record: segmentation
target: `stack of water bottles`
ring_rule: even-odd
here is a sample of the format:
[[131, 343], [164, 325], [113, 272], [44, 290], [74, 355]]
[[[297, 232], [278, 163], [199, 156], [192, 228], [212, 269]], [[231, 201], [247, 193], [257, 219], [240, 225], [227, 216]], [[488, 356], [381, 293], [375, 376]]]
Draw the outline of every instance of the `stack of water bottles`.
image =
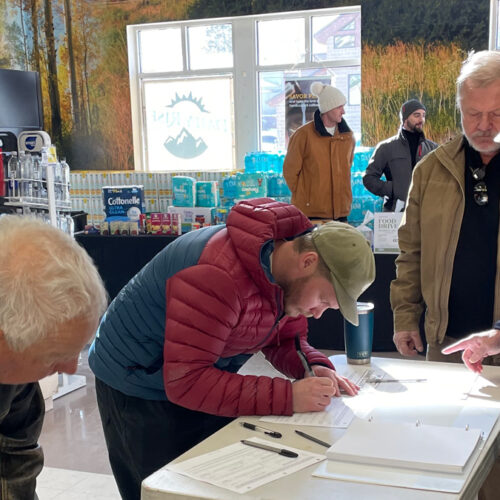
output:
[[354, 155], [354, 159], [351, 171], [351, 183], [353, 198], [351, 213], [348, 217], [348, 221], [352, 224], [356, 225], [361, 224], [364, 220], [365, 215], [368, 210], [373, 213], [382, 211], [383, 199], [366, 190], [363, 184], [363, 176], [374, 149], [373, 147], [356, 147]]
[[285, 153], [280, 151], [275, 153], [271, 152], [258, 151], [254, 152], [250, 152], [245, 155], [245, 173], [274, 173], [281, 174]]
[[245, 170], [244, 175], [251, 174], [260, 174], [266, 179], [267, 187], [267, 196], [275, 199], [279, 201], [290, 202], [291, 193], [282, 175], [285, 152], [280, 151], [276, 152], [270, 152], [259, 151], [247, 153], [245, 157]]
[[70, 168], [65, 160], [55, 163], [48, 163], [47, 152], [42, 150], [41, 155], [33, 154], [24, 151], [16, 152], [3, 152], [3, 164], [6, 165], [5, 180], [6, 186], [5, 193], [8, 201], [26, 204], [33, 204], [46, 205], [48, 196], [47, 189], [47, 169], [53, 169], [55, 204], [70, 206]]

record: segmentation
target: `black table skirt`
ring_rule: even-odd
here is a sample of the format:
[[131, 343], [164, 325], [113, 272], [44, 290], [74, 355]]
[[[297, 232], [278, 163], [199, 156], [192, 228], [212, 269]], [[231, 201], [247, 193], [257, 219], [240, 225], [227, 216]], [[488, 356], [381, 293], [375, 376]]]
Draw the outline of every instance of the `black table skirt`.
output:
[[[169, 235], [108, 236], [77, 234], [74, 238], [83, 246], [94, 261], [102, 277], [111, 300], [116, 296], [124, 285], [147, 263], [162, 249], [177, 238]], [[394, 351], [395, 347], [392, 341], [393, 329], [393, 323], [389, 300], [389, 288], [391, 280], [395, 278], [395, 267], [394, 263], [396, 255], [378, 254], [374, 256], [376, 261], [376, 280], [363, 294], [358, 300], [368, 302], [373, 302], [375, 306], [373, 351]], [[343, 325], [343, 319], [339, 311], [327, 310], [319, 320], [309, 319], [309, 341], [315, 348], [344, 350]]]

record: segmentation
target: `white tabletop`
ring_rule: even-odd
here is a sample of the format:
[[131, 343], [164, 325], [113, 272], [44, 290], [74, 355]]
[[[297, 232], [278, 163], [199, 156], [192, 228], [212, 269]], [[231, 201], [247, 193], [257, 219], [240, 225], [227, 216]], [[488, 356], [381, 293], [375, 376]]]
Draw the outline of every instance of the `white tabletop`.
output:
[[[354, 414], [367, 418], [367, 412], [355, 406], [364, 399], [370, 398], [371, 410], [369, 414], [373, 418], [403, 422], [410, 422], [416, 419], [426, 423], [439, 425], [462, 425], [477, 408], [500, 409], [500, 367], [485, 367], [480, 377], [473, 376], [461, 365], [455, 364], [373, 357], [370, 365], [347, 365], [344, 354], [330, 357], [340, 374], [349, 371], [360, 372], [370, 367], [386, 373], [388, 377], [403, 378], [426, 377], [430, 380], [442, 380], [441, 398], [423, 390], [423, 384], [380, 384], [376, 389], [377, 394], [359, 395], [352, 399]], [[276, 480], [257, 488], [245, 495], [240, 495], [225, 489], [186, 477], [163, 468], [150, 476], [143, 481], [141, 498], [145, 500], [198, 498], [232, 500], [236, 498], [253, 499], [299, 500], [329, 498], [334, 493], [335, 499], [371, 498], [375, 500], [402, 499], [473, 499], [489, 471], [498, 453], [497, 437], [500, 430], [500, 418], [495, 424], [473, 467], [468, 471], [464, 487], [458, 495], [446, 492], [388, 486], [315, 477], [311, 476], [319, 466], [314, 465], [281, 479]], [[281, 444], [321, 454], [325, 453], [325, 447], [303, 439], [293, 431], [298, 428], [332, 444], [344, 434], [344, 429], [266, 423], [264, 427], [282, 432]], [[246, 438], [263, 436], [238, 425], [241, 420], [258, 424], [258, 417], [245, 417], [236, 420], [177, 458], [174, 462], [179, 462], [220, 448]], [[463, 392], [469, 394], [465, 398]]]

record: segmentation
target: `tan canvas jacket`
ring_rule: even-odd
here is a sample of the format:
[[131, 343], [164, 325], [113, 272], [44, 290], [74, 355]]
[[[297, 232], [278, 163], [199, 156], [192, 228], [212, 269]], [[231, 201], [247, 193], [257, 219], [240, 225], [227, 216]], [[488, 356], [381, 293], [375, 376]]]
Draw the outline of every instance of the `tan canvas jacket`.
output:
[[[448, 325], [448, 304], [454, 259], [464, 211], [464, 182], [465, 154], [462, 146], [464, 137], [460, 135], [427, 155], [415, 168], [407, 202], [407, 207], [399, 231], [399, 244], [401, 252], [396, 261], [397, 277], [391, 284], [391, 304], [394, 316], [394, 332], [418, 330], [421, 314], [426, 304], [425, 329], [426, 339], [429, 344], [434, 345], [442, 343]], [[497, 265], [494, 314], [492, 322], [500, 318], [500, 306], [499, 301], [500, 291], [499, 278], [500, 262], [497, 255]]]
[[291, 137], [283, 167], [283, 174], [292, 194], [291, 202], [310, 218], [330, 219], [348, 216], [351, 210], [352, 198], [350, 171], [353, 159], [355, 142], [352, 131], [341, 132], [337, 131], [333, 136], [321, 136], [315, 128], [313, 120], [298, 129]]

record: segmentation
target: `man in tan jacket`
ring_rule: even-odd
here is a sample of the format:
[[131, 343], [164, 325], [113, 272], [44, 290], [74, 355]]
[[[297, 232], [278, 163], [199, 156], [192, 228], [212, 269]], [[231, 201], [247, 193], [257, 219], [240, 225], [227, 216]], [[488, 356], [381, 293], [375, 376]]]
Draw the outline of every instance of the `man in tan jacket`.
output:
[[290, 140], [283, 167], [283, 175], [292, 194], [291, 202], [311, 219], [330, 219], [346, 221], [351, 209], [352, 197], [350, 172], [354, 154], [355, 141], [353, 133], [343, 118], [346, 99], [342, 92], [334, 87], [316, 82], [311, 85], [311, 92], [318, 97], [319, 108], [314, 115], [314, 119], [296, 130]]
[[[500, 51], [482, 51], [470, 55], [464, 63], [457, 81], [457, 103], [460, 110], [463, 133], [430, 153], [415, 167], [405, 212], [399, 232], [400, 254], [396, 261], [397, 276], [391, 285], [391, 303], [394, 315], [394, 343], [401, 354], [411, 357], [424, 350], [419, 331], [419, 321], [425, 309], [425, 335], [427, 343], [427, 360], [461, 362], [459, 351], [446, 356], [440, 350], [474, 332], [489, 331], [500, 316], [499, 216], [500, 194], [500, 145], [494, 141], [500, 130]], [[500, 469], [498, 461], [479, 494], [479, 499], [498, 498]], [[482, 363], [500, 365], [500, 355], [486, 357]]]

